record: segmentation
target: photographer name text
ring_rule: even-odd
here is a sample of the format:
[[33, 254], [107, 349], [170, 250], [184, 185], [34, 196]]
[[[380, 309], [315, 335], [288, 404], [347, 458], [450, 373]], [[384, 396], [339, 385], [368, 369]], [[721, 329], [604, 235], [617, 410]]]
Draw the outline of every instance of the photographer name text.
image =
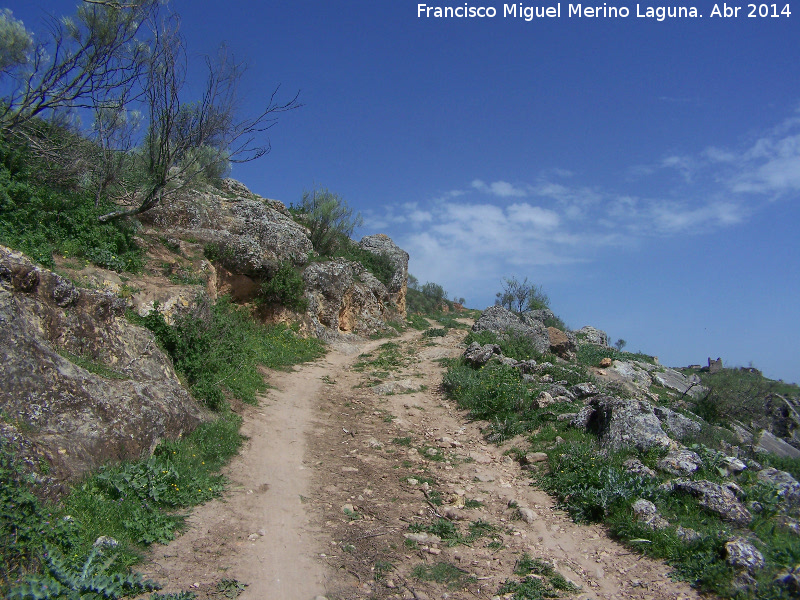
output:
[[[436, 19], [462, 18], [473, 19], [492, 19], [497, 17], [530, 21], [541, 18], [561, 18], [610, 19], [636, 17], [663, 21], [676, 18], [701, 18], [705, 16], [694, 6], [656, 6], [637, 4], [633, 7], [603, 3], [602, 5], [574, 4], [538, 6], [526, 5], [519, 3], [503, 4], [501, 8], [495, 6], [471, 4], [440, 6], [419, 3], [417, 7], [417, 18]], [[711, 9], [708, 18], [769, 18], [773, 19], [788, 18], [792, 15], [789, 3], [773, 4], [753, 4], [739, 5], [724, 3], [716, 3]]]

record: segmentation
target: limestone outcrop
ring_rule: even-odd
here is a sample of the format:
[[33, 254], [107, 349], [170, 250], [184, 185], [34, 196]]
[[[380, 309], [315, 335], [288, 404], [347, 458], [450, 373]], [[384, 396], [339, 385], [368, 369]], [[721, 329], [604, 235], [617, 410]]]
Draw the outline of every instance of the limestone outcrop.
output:
[[69, 280], [37, 266], [20, 253], [0, 246], [0, 382], [0, 411], [4, 416], [2, 436], [13, 444], [33, 469], [44, 458], [50, 465], [50, 484], [75, 476], [110, 461], [136, 458], [152, 450], [160, 439], [178, 437], [193, 430], [206, 415], [179, 382], [170, 360], [159, 348], [150, 332], [128, 322], [124, 315], [127, 303], [114, 294], [75, 287]]

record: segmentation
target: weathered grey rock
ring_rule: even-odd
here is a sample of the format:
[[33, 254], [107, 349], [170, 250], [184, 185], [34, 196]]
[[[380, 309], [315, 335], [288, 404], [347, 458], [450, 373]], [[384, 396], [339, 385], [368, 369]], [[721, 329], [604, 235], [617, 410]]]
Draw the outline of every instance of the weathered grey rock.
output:
[[491, 331], [501, 336], [520, 336], [529, 338], [533, 343], [535, 350], [540, 353], [544, 353], [549, 350], [550, 342], [547, 330], [540, 321], [532, 320], [525, 324], [517, 315], [502, 306], [491, 306], [485, 310], [479, 319], [474, 323], [472, 330], [477, 332], [482, 331]]
[[571, 390], [574, 395], [579, 398], [584, 398], [594, 396], [600, 393], [598, 389], [594, 384], [590, 383], [579, 383], [571, 387]]
[[758, 437], [756, 449], [758, 451], [774, 454], [780, 457], [789, 458], [800, 458], [800, 451], [781, 439], [764, 429]]
[[735, 569], [746, 571], [751, 574], [765, 567], [766, 563], [762, 554], [750, 542], [743, 538], [735, 538], [725, 543], [726, 558], [726, 562]]
[[581, 429], [587, 429], [595, 413], [595, 409], [592, 405], [587, 405], [580, 410], [570, 421], [571, 426]]
[[655, 406], [654, 411], [665, 429], [673, 438], [680, 440], [690, 436], [696, 436], [701, 433], [702, 426], [696, 421], [679, 413], [662, 406]]
[[685, 542], [690, 543], [700, 539], [702, 536], [698, 532], [693, 529], [689, 528], [683, 528], [682, 526], [678, 526], [675, 533], [677, 537]]
[[623, 464], [627, 471], [631, 473], [650, 478], [657, 478], [657, 473], [645, 465], [638, 459], [634, 458], [628, 458]]
[[737, 498], [733, 492], [727, 488], [707, 480], [692, 481], [684, 479], [678, 479], [673, 481], [673, 489], [691, 494], [699, 500], [700, 505], [717, 514], [724, 520], [741, 525], [747, 525], [752, 519], [751, 514]]
[[517, 367], [521, 373], [525, 375], [533, 373], [536, 371], [537, 363], [534, 359], [527, 359], [529, 360], [519, 361]]
[[394, 267], [394, 272], [387, 286], [392, 301], [396, 304], [400, 313], [405, 314], [406, 308], [406, 298], [408, 275], [408, 268], [409, 254], [398, 246], [386, 234], [377, 234], [363, 237], [359, 243], [360, 247], [374, 254], [387, 256]]
[[176, 195], [142, 215], [143, 221], [163, 229], [170, 229], [177, 237], [190, 237], [204, 244], [217, 244], [219, 259], [226, 268], [234, 273], [257, 277], [272, 272], [281, 262], [288, 261], [296, 265], [305, 265], [313, 249], [307, 229], [294, 221], [285, 206], [277, 201], [260, 198], [252, 194], [235, 195], [232, 200], [212, 191], [204, 193], [193, 191]]
[[774, 485], [778, 490], [779, 495], [783, 500], [787, 508], [796, 507], [800, 507], [800, 484], [792, 475], [787, 472], [769, 467], [758, 472], [757, 476], [760, 481]]
[[523, 521], [529, 524], [533, 523], [538, 520], [538, 516], [536, 512], [529, 508], [525, 507], [520, 507], [516, 510], [518, 510], [520, 516]]
[[747, 469], [747, 465], [742, 461], [737, 458], [729, 456], [726, 456], [722, 459], [719, 467], [726, 476], [735, 475]]
[[387, 288], [358, 263], [339, 258], [332, 261], [310, 264], [302, 274], [305, 285], [305, 296], [308, 301], [308, 314], [315, 334], [322, 339], [334, 339], [343, 334], [352, 333], [363, 336], [370, 336], [389, 329], [385, 322], [403, 317], [396, 312], [396, 305], [392, 303]]
[[463, 359], [474, 367], [480, 367], [484, 365], [494, 356], [501, 355], [501, 350], [499, 346], [494, 344], [487, 344], [482, 346], [477, 342], [472, 342], [464, 352]]
[[630, 383], [640, 388], [647, 389], [652, 384], [652, 379], [649, 371], [639, 361], [623, 361], [615, 360], [610, 370], [614, 371], [621, 379]]
[[649, 402], [638, 400], [629, 400], [600, 395], [592, 398], [590, 405], [595, 410], [586, 426], [588, 430], [597, 432], [600, 438], [601, 445], [615, 449], [632, 446], [644, 450], [654, 447], [669, 447], [671, 439], [665, 434], [658, 419], [653, 412], [653, 407]]
[[658, 468], [674, 475], [689, 475], [697, 470], [702, 464], [702, 459], [698, 454], [685, 448], [673, 449], [663, 458], [658, 462]]
[[660, 515], [655, 504], [645, 499], [638, 499], [632, 506], [632, 510], [638, 521], [655, 530], [663, 529], [669, 526], [669, 522]]
[[668, 389], [674, 390], [682, 394], [687, 394], [693, 397], [699, 397], [705, 394], [709, 390], [700, 384], [700, 380], [696, 375], [692, 375], [692, 377], [688, 378], [676, 370], [668, 368], [662, 371], [656, 371], [652, 373], [652, 378], [656, 384], [660, 385]]
[[752, 432], [747, 429], [743, 424], [737, 422], [731, 423], [731, 428], [739, 441], [739, 443], [746, 444], [753, 444], [753, 436]]
[[555, 401], [552, 395], [546, 391], [542, 391], [537, 398], [533, 400], [531, 408], [536, 409], [540, 409], [552, 405]]
[[521, 318], [526, 322], [533, 320], [539, 321], [543, 323], [548, 322], [552, 322], [557, 318], [551, 309], [545, 308], [546, 309], [541, 309], [526, 311], [522, 313]]
[[776, 576], [775, 581], [790, 592], [795, 594], [800, 595], [800, 564], [781, 572]]
[[[49, 462], [53, 483], [78, 476], [109, 461], [133, 459], [152, 451], [160, 439], [178, 437], [193, 430], [206, 415], [181, 385], [167, 356], [161, 352], [151, 333], [130, 323], [125, 317], [126, 302], [113, 295], [92, 290], [75, 288], [58, 275], [35, 265], [22, 254], [0, 246], [0, 412], [23, 427], [4, 427], [4, 437], [23, 450], [27, 449]], [[92, 373], [75, 363], [84, 361], [95, 365]]]
[[549, 386], [547, 391], [554, 397], [559, 396], [565, 396], [572, 400], [576, 398], [575, 394], [564, 386], [559, 384], [553, 384]]
[[608, 347], [608, 336], [606, 332], [590, 326], [585, 326], [577, 331], [578, 337], [584, 339], [584, 341], [606, 347]]

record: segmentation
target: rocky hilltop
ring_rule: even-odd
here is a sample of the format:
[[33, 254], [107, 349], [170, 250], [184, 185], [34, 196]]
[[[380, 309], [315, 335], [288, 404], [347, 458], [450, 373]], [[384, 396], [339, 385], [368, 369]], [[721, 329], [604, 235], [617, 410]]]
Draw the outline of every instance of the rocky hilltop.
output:
[[[221, 189], [182, 193], [143, 216], [138, 242], [146, 249], [146, 266], [141, 273], [124, 274], [58, 258], [58, 273], [38, 266], [22, 254], [0, 246], [0, 412], [0, 435], [11, 442], [30, 468], [52, 487], [108, 462], [136, 458], [153, 450], [160, 440], [180, 437], [206, 418], [206, 412], [189, 394], [151, 332], [131, 322], [125, 315], [128, 309], [144, 316], [157, 308], [169, 324], [182, 315], [208, 310], [208, 302], [227, 294], [237, 302], [251, 304], [258, 319], [299, 323], [302, 333], [328, 340], [351, 335], [368, 336], [391, 329], [390, 322], [404, 319], [409, 255], [384, 235], [367, 236], [358, 244], [362, 250], [388, 258], [393, 268], [392, 276], [383, 284], [360, 263], [342, 258], [324, 259], [315, 254], [307, 228], [295, 221], [283, 203], [259, 197], [234, 180], [226, 180]], [[257, 305], [261, 285], [287, 263], [302, 274], [306, 310], [292, 310], [279, 306]]]

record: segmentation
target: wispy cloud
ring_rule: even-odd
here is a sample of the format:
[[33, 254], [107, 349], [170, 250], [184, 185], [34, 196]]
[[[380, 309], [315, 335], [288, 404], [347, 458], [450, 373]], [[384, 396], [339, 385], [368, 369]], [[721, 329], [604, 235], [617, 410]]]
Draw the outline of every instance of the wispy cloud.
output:
[[[800, 118], [793, 117], [737, 148], [712, 145], [693, 155], [666, 154], [649, 165], [630, 167], [637, 179], [619, 182], [623, 189], [610, 189], [582, 181], [578, 171], [554, 168], [513, 184], [501, 179], [490, 182], [476, 177], [459, 189], [433, 195], [430, 199], [395, 208], [387, 207], [383, 215], [374, 215], [389, 226], [389, 232], [412, 256], [412, 268], [419, 278], [479, 289], [483, 282], [512, 272], [531, 273], [554, 266], [595, 261], [603, 249], [645, 243], [648, 238], [684, 236], [716, 231], [743, 223], [755, 212], [779, 195], [800, 191]], [[653, 189], [661, 190], [661, 194], [641, 193]]]
[[488, 184], [478, 178], [472, 181], [471, 186], [473, 189], [499, 197], [503, 198], [516, 197], [524, 197], [528, 195], [526, 189], [520, 187], [516, 187], [512, 184], [502, 180], [493, 182]]

